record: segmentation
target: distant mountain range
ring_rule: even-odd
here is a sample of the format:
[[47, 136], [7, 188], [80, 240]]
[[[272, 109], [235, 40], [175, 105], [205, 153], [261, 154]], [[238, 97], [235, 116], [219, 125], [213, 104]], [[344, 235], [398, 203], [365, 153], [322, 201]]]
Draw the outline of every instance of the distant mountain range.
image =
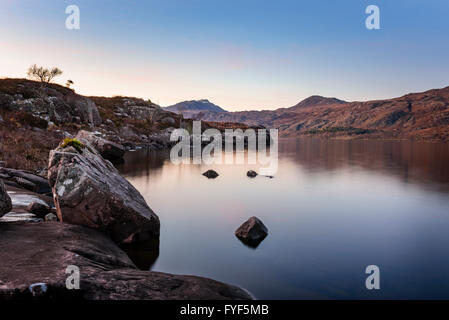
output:
[[197, 114], [201, 112], [227, 112], [227, 111], [205, 99], [200, 100], [193, 100], [180, 102], [176, 104], [163, 108], [164, 110], [169, 111], [180, 114], [183, 114], [184, 118], [192, 118]]
[[319, 96], [312, 96], [291, 107], [272, 110], [228, 112], [206, 100], [182, 102], [176, 105], [166, 108], [166, 110], [174, 111], [172, 107], [178, 106], [175, 112], [181, 113], [186, 117], [200, 119], [206, 121], [243, 123], [253, 126], [262, 126], [279, 129], [280, 136], [328, 136], [346, 138], [410, 139], [433, 141], [449, 141], [449, 86], [441, 89], [434, 89], [419, 93], [410, 93], [398, 98], [360, 102], [348, 102], [335, 98], [330, 98]]

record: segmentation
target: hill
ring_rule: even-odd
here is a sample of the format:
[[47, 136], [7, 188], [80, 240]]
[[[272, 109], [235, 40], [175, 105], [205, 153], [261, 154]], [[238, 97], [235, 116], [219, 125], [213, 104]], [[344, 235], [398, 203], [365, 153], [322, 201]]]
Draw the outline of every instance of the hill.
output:
[[352, 138], [408, 139], [431, 141], [449, 141], [449, 86], [441, 89], [434, 89], [418, 93], [412, 93], [396, 98], [382, 100], [346, 102], [335, 98], [327, 98], [319, 96], [312, 96], [289, 108], [282, 108], [273, 110], [218, 113], [205, 112], [197, 115], [197, 118], [207, 121], [239, 122], [252, 125], [258, 125], [279, 129], [280, 136], [288, 137], [309, 136]]
[[212, 103], [206, 99], [200, 100], [193, 100], [180, 102], [174, 105], [162, 108], [165, 110], [173, 112], [178, 114], [182, 114], [186, 118], [190, 118], [195, 117], [196, 114], [203, 112], [212, 112], [216, 113], [227, 112], [227, 111], [220, 107]]

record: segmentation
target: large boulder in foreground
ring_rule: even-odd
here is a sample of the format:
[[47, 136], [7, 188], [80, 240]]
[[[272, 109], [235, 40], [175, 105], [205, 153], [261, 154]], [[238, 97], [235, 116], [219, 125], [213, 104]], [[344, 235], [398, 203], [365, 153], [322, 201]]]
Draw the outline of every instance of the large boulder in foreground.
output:
[[114, 166], [108, 161], [104, 160], [101, 156], [86, 139], [66, 139], [58, 148], [50, 152], [48, 179], [52, 189], [57, 214], [60, 221], [73, 224], [82, 225], [107, 232], [116, 243], [132, 243], [159, 237], [160, 224], [158, 216], [151, 210], [140, 193], [125, 179], [121, 176]]
[[[7, 299], [106, 299], [110, 300], [151, 299], [251, 299], [248, 293], [237, 287], [201, 277], [176, 275], [138, 270], [128, 256], [104, 234], [85, 227], [54, 222], [36, 224], [24, 223], [0, 223], [0, 243], [2, 244], [0, 270], [0, 300]], [[66, 274], [66, 268], [71, 265], [79, 267], [80, 276], [80, 289], [67, 290], [66, 280], [70, 273]]]
[[261, 220], [253, 216], [245, 222], [235, 231], [235, 235], [245, 244], [251, 247], [257, 247], [265, 238], [268, 234], [268, 230], [266, 226], [262, 222]]
[[0, 217], [7, 213], [11, 211], [12, 207], [12, 205], [10, 197], [7, 192], [4, 184], [2, 180], [0, 178]]
[[97, 136], [93, 133], [85, 130], [80, 130], [75, 138], [80, 139], [84, 139], [88, 141], [100, 154], [104, 158], [111, 161], [116, 160], [122, 159], [125, 153], [125, 149], [122, 145], [118, 144]]

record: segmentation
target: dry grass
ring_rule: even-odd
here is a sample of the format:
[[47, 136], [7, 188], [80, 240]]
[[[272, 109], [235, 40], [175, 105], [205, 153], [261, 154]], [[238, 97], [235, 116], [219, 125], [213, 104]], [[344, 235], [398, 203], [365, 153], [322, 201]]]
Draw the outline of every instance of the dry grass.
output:
[[34, 172], [47, 167], [48, 163], [48, 158], [50, 150], [55, 148], [61, 140], [62, 136], [58, 133], [53, 131], [39, 131], [27, 130], [23, 128], [18, 128], [8, 125], [0, 124], [0, 161], [6, 162], [6, 167], [19, 169], [23, 169]]

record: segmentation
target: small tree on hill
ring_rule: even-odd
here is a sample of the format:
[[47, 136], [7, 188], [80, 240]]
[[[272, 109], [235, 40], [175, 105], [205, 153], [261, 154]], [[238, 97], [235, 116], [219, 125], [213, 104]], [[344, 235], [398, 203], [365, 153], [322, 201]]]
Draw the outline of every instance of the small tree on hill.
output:
[[48, 69], [41, 66], [36, 66], [38, 65], [34, 64], [28, 70], [27, 74], [30, 78], [38, 80], [42, 82], [43, 83], [50, 83], [53, 79], [53, 78], [62, 74], [63, 72], [59, 68], [55, 67]]
[[66, 85], [66, 87], [71, 88], [71, 86], [75, 83], [71, 80], [67, 80]]

